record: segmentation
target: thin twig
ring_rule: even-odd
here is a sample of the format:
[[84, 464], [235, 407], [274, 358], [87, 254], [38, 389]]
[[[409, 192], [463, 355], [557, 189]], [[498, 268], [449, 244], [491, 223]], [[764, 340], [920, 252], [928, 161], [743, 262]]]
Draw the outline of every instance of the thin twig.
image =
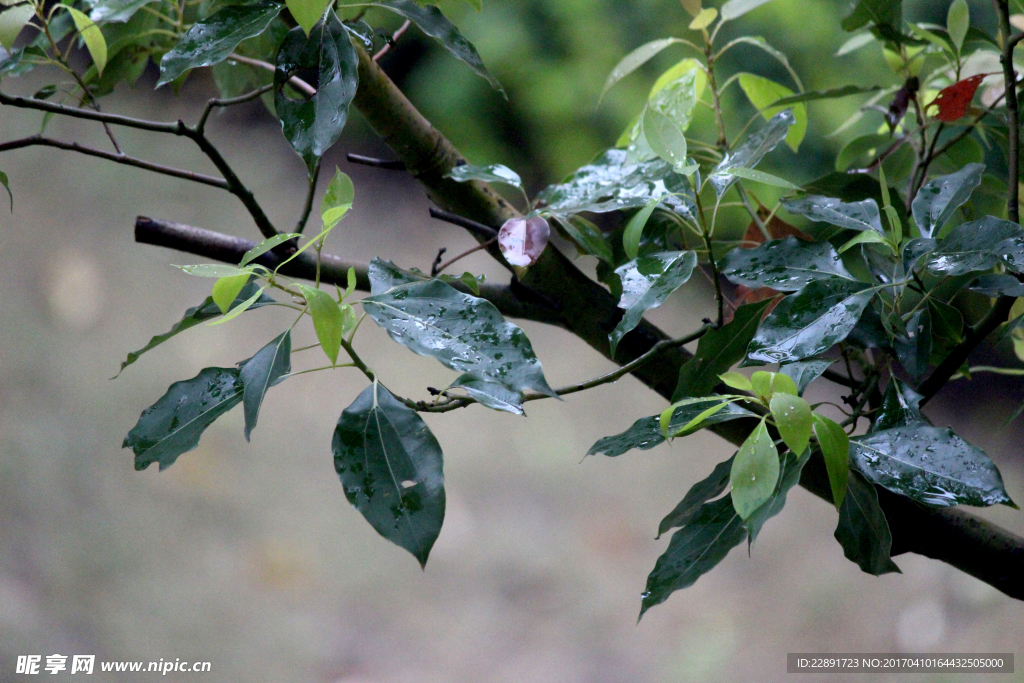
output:
[[488, 240], [497, 236], [498, 231], [491, 227], [464, 217], [454, 213], [431, 207], [429, 211], [431, 217], [453, 224], [468, 230], [478, 236]]
[[320, 160], [318, 160], [314, 167], [313, 173], [310, 175], [307, 194], [304, 205], [303, 211], [299, 219], [293, 232], [300, 234], [303, 232], [311, 213], [321, 167]]
[[407, 31], [411, 24], [411, 20], [406, 20], [402, 25], [391, 37], [383, 48], [376, 54], [372, 58], [373, 61], [379, 61], [381, 57], [388, 53], [397, 40]]
[[273, 84], [268, 84], [252, 91], [232, 98], [215, 98], [208, 101], [195, 127], [198, 131], [203, 132], [207, 121], [214, 108], [222, 108], [236, 105], [248, 102], [257, 98], [267, 92], [273, 89]]
[[406, 166], [403, 161], [379, 159], [350, 153], [345, 156], [350, 163], [390, 170], [395, 170], [406, 171]]
[[[264, 61], [240, 55], [236, 53], [232, 53], [227, 59], [275, 73], [278, 69], [274, 65]], [[317, 91], [313, 86], [296, 76], [291, 76], [287, 83], [306, 96], [313, 97]]]
[[480, 243], [454, 257], [445, 263], [432, 267], [432, 276], [436, 276], [457, 261], [478, 251], [486, 249], [494, 243], [497, 238], [495, 237]]

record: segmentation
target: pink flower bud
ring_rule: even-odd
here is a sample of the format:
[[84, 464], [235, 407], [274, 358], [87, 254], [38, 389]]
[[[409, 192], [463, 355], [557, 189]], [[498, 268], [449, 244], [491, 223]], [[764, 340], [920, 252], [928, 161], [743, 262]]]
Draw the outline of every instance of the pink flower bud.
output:
[[520, 267], [528, 267], [535, 263], [546, 247], [550, 234], [550, 229], [547, 221], [540, 217], [535, 217], [530, 219], [518, 218], [509, 219], [501, 228], [498, 235], [498, 241], [501, 252], [510, 265]]

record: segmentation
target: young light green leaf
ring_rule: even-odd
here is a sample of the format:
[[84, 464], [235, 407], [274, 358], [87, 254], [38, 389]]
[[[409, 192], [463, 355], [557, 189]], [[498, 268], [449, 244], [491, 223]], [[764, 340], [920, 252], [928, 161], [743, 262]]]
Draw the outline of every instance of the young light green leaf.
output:
[[0, 184], [2, 184], [9, 196], [11, 213], [13, 213], [13, 195], [10, 188], [9, 184], [9, 180], [7, 174], [3, 172], [0, 172]]
[[834, 503], [837, 509], [841, 508], [846, 493], [849, 476], [849, 438], [841, 426], [828, 418], [814, 413], [813, 418], [813, 428], [824, 458], [829, 478]]
[[262, 296], [264, 288], [260, 288], [249, 298], [235, 306], [221, 318], [208, 324], [211, 326], [219, 325], [228, 322], [247, 310], [256, 303]]
[[223, 278], [241, 275], [252, 275], [252, 270], [247, 268], [240, 268], [235, 266], [220, 264], [201, 264], [197, 265], [175, 266], [187, 274], [199, 277]]
[[772, 1], [770, 0], [730, 0], [722, 6], [722, 20], [727, 21], [735, 19], [758, 7]]
[[869, 32], [855, 34], [847, 40], [836, 52], [835, 56], [842, 56], [853, 52], [874, 42], [876, 38]]
[[[658, 417], [658, 424], [662, 437], [667, 437], [671, 433], [678, 435], [685, 431], [684, 426], [692, 426], [694, 416], [699, 415], [705, 411], [709, 403], [718, 404], [730, 402], [728, 396], [713, 396], [682, 399], [675, 402], [663, 411]], [[695, 411], [691, 410], [685, 413], [685, 420], [680, 419], [680, 409], [688, 408], [698, 406]]]
[[773, 373], [765, 371], [755, 371], [750, 378], [752, 389], [755, 395], [765, 403], [769, 401], [772, 395], [772, 383]]
[[325, 229], [334, 227], [351, 208], [354, 202], [354, 186], [350, 177], [336, 168], [336, 173], [329, 184], [321, 203], [320, 210], [323, 223]]
[[[665, 442], [666, 438], [661, 428], [660, 415], [638, 419], [629, 429], [621, 433], [600, 439], [592, 446], [586, 455], [603, 454], [609, 457], [617, 457], [633, 449], [648, 450]], [[724, 397], [713, 396], [674, 407], [670, 420], [665, 429], [665, 433], [671, 433], [678, 437], [685, 436], [680, 427], [693, 422], [693, 417], [706, 410], [707, 405], [719, 405]], [[702, 423], [692, 425], [689, 434], [708, 426], [739, 419], [753, 419], [759, 416], [735, 403], [726, 401], [722, 409], [706, 417]]]
[[329, 0], [286, 0], [286, 5], [295, 20], [303, 30], [307, 37], [317, 23], [323, 16], [329, 4], [331, 4]]
[[688, 148], [684, 132], [673, 120], [649, 104], [643, 115], [643, 132], [645, 140], [652, 151], [659, 157], [670, 163], [677, 172], [682, 172], [690, 167], [687, 160]]
[[865, 572], [876, 576], [893, 572], [900, 573], [899, 567], [891, 560], [892, 537], [885, 515], [879, 504], [876, 488], [855, 471], [851, 473], [846, 493], [839, 511], [839, 522], [834, 535], [843, 548], [845, 557], [856, 563]]
[[245, 437], [247, 441], [256, 425], [262, 402], [268, 389], [280, 382], [284, 376], [291, 372], [291, 341], [290, 330], [286, 330], [249, 359], [239, 363], [239, 375], [243, 385], [243, 406], [245, 422]]
[[661, 201], [661, 198], [656, 197], [647, 202], [647, 204], [630, 219], [623, 233], [623, 246], [626, 256], [631, 259], [635, 259], [638, 257], [639, 247], [643, 231], [650, 217]]
[[694, 30], [701, 30], [705, 29], [712, 24], [718, 15], [718, 10], [714, 8], [704, 8], [695, 16], [689, 25], [689, 29]]
[[738, 372], [733, 372], [722, 373], [719, 377], [723, 383], [732, 388], [742, 391], [753, 391], [752, 383], [748, 377]]
[[66, 10], [70, 13], [76, 28], [80, 34], [91, 56], [99, 74], [102, 74], [107, 62], [108, 49], [106, 41], [99, 27], [89, 16], [74, 8], [65, 5]]
[[723, 402], [716, 405], [714, 405], [695, 416], [688, 422], [678, 429], [675, 433], [669, 432], [666, 436], [670, 438], [690, 433], [696, 426], [704, 423], [709, 418], [724, 409], [730, 402]]
[[801, 453], [788, 452], [782, 457], [781, 472], [778, 483], [770, 498], [743, 521], [747, 530], [748, 546], [755, 541], [766, 521], [781, 512], [785, 505], [788, 493], [799, 481], [803, 469], [812, 454], [808, 448]]
[[638, 325], [646, 311], [659, 307], [671, 294], [688, 281], [697, 263], [696, 253], [692, 251], [666, 252], [638, 258], [619, 267], [615, 271], [620, 277], [623, 292], [618, 306], [625, 311], [621, 320], [609, 335], [611, 350], [613, 356], [621, 339]]
[[800, 191], [800, 187], [786, 180], [765, 172], [740, 166], [731, 168], [728, 172], [742, 178], [792, 191]]
[[743, 443], [735, 457], [730, 475], [732, 502], [737, 514], [743, 519], [747, 518], [769, 499], [774, 491], [780, 475], [780, 463], [775, 445], [767, 429], [765, 421], [763, 420]]
[[[759, 110], [766, 121], [775, 115], [785, 110], [786, 106], [790, 107], [795, 119], [786, 136], [786, 144], [796, 152], [806, 133], [807, 127], [807, 115], [806, 106], [801, 103], [786, 105], [776, 104], [779, 100], [793, 97], [794, 93], [791, 89], [763, 77], [748, 73], [742, 73], [739, 77], [740, 86], [752, 104]], [[788, 183], [780, 187], [790, 187]], [[762, 180], [760, 182], [773, 183]]]
[[14, 43], [23, 29], [35, 15], [35, 10], [32, 4], [26, 2], [25, 4], [17, 5], [6, 9], [0, 13], [0, 44], [8, 51], [12, 51]]
[[325, 354], [332, 364], [336, 364], [341, 344], [344, 324], [344, 317], [339, 305], [327, 292], [305, 285], [298, 285], [309, 307], [316, 335]]
[[[778, 373], [771, 373], [770, 392], [769, 398], [773, 397], [779, 394], [784, 394], [796, 397], [799, 393], [797, 385], [791, 377], [784, 373], [780, 372]], [[793, 449], [798, 453], [802, 452], [802, 449]]]
[[282, 233], [262, 241], [254, 247], [246, 252], [239, 263], [239, 267], [244, 267], [259, 256], [292, 239], [298, 239], [302, 235], [298, 233]]
[[456, 165], [446, 176], [457, 182], [467, 182], [473, 180], [478, 180], [490, 183], [494, 182], [507, 184], [522, 189], [522, 178], [511, 169], [506, 166], [499, 164], [484, 166], [479, 166], [468, 164]]
[[958, 54], [961, 50], [970, 25], [969, 7], [966, 0], [954, 0], [949, 8], [947, 18], [947, 27], [950, 37], [954, 44]]
[[215, 283], [212, 290], [212, 298], [214, 302], [223, 313], [227, 313], [238, 295], [250, 279], [250, 275], [247, 273], [219, 278]]
[[343, 299], [348, 299], [355, 290], [357, 285], [357, 279], [356, 272], [354, 267], [350, 267], [347, 272], [347, 284]]
[[846, 242], [839, 248], [838, 253], [841, 254], [860, 244], [873, 243], [885, 244], [889, 246], [890, 250], [894, 250], [892, 246], [889, 242], [887, 238], [878, 233], [871, 231], [866, 231], [858, 234]]
[[614, 85], [671, 45], [682, 41], [674, 38], [665, 38], [652, 41], [643, 45], [626, 55], [611, 71], [606, 81], [599, 98], [599, 102]]

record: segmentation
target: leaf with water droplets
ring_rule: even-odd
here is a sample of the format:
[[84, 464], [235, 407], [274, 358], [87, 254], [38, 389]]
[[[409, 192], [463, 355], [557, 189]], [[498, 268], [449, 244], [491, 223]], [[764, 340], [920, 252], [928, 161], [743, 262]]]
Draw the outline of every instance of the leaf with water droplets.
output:
[[750, 136], [739, 146], [727, 154], [716, 167], [708, 178], [718, 197], [722, 196], [737, 179], [736, 175], [730, 173], [730, 169], [737, 167], [753, 168], [786, 137], [790, 128], [796, 122], [795, 115], [788, 109], [775, 115], [759, 130]]
[[895, 335], [893, 339], [893, 347], [901, 364], [913, 381], [918, 382], [927, 371], [932, 353], [932, 344], [931, 323], [928, 306], [916, 311], [905, 323], [906, 333]]
[[781, 472], [776, 488], [768, 500], [759, 507], [745, 520], [744, 525], [747, 530], [748, 544], [752, 544], [756, 539], [763, 525], [767, 520], [781, 512], [786, 502], [788, 491], [798, 484], [803, 468], [811, 456], [808, 448], [799, 455], [789, 451], [784, 457]]
[[256, 425], [262, 402], [268, 389], [280, 382], [284, 376], [291, 372], [291, 341], [290, 330], [287, 330], [261, 349], [251, 358], [239, 363], [239, 375], [244, 388], [243, 397], [243, 406], [245, 421], [245, 437], [247, 441]]
[[868, 482], [857, 472], [851, 472], [847, 492], [839, 511], [839, 522], [834, 535], [841, 545], [846, 558], [856, 563], [864, 572], [877, 576], [887, 573], [901, 573], [898, 567], [890, 558], [892, 540], [891, 533], [883, 511], [878, 503], [877, 492], [874, 486]]
[[519, 175], [509, 168], [500, 164], [496, 164], [485, 166], [479, 166], [468, 164], [456, 165], [446, 176], [457, 182], [465, 182], [473, 180], [477, 180], [489, 183], [501, 183], [513, 186], [522, 189], [522, 181]]
[[[665, 438], [659, 422], [659, 415], [639, 419], [626, 431], [616, 435], [602, 438], [592, 446], [587, 455], [603, 454], [609, 457], [616, 457], [633, 449], [648, 450], [664, 442]], [[691, 423], [693, 419], [713, 404], [723, 402], [720, 396], [711, 396], [707, 401], [685, 405], [676, 408], [669, 423], [667, 431], [677, 437], [682, 437], [714, 424], [745, 418], [757, 418], [756, 414], [733, 403], [727, 403], [724, 408], [706, 417], [702, 422], [691, 425], [687, 431], [680, 432], [681, 428]]]
[[836, 361], [827, 359], [809, 359], [807, 360], [781, 365], [779, 371], [793, 379], [797, 387], [798, 395], [802, 395], [804, 391], [810, 384], [824, 373]]
[[987, 216], [979, 220], [967, 222], [953, 228], [945, 238], [939, 241], [939, 247], [925, 258], [925, 266], [931, 273], [949, 276], [963, 275], [972, 272], [988, 270], [1004, 259], [1008, 258], [1010, 267], [1014, 267], [1013, 245], [1024, 239], [1024, 230], [1018, 224], [991, 216]]
[[810, 439], [812, 430], [812, 410], [805, 400], [797, 396], [786, 393], [775, 393], [770, 402], [770, 408], [780, 435], [784, 443], [795, 453], [802, 453], [806, 449]]
[[841, 341], [851, 332], [875, 294], [868, 284], [844, 279], [833, 279], [812, 282], [797, 293], [784, 298], [761, 324], [748, 349], [749, 359], [757, 361], [789, 363], [820, 354]]
[[219, 417], [243, 400], [243, 386], [237, 368], [205, 368], [194, 378], [173, 383], [155, 404], [143, 411], [137, 423], [125, 438], [122, 447], [131, 447], [135, 455], [135, 469], [140, 471], [157, 462], [161, 471], [173, 464], [179, 456], [197, 447], [203, 431]]
[[751, 249], [735, 248], [728, 253], [720, 260], [720, 270], [731, 282], [754, 289], [766, 287], [785, 292], [797, 291], [810, 282], [836, 277], [854, 280], [853, 276], [847, 271], [831, 244], [826, 242], [810, 243], [791, 237], [771, 241]]
[[420, 416], [398, 400], [383, 386], [375, 381], [342, 414], [335, 429], [332, 445], [335, 468], [339, 475], [347, 499], [381, 535], [414, 555], [422, 566], [426, 564], [430, 551], [441, 530], [445, 511], [445, 498], [442, 451], [436, 439]]
[[[488, 301], [465, 294], [438, 280], [419, 280], [407, 273], [408, 282], [397, 284], [361, 301], [366, 313], [396, 341], [418, 354], [432, 356], [447, 367], [486, 382], [497, 383], [514, 392], [536, 391], [548, 395], [555, 395], [544, 377], [542, 368], [525, 333], [517, 326], [505, 320], [495, 306]], [[388, 283], [402, 279], [383, 263], [375, 260], [370, 271], [371, 285], [376, 293], [384, 287], [374, 279], [381, 273]]]
[[969, 199], [972, 193], [981, 183], [985, 165], [972, 162], [955, 173], [933, 178], [919, 190], [912, 203], [912, 211], [914, 219], [923, 237], [930, 237], [937, 233], [952, 216], [955, 211]]
[[853, 465], [870, 481], [926, 505], [943, 507], [961, 504], [988, 506], [1001, 503], [1012, 505], [997, 467], [982, 450], [968, 443], [948, 429], [939, 429], [921, 421], [875, 432], [853, 439], [851, 454]]
[[485, 407], [500, 411], [508, 412], [518, 415], [524, 415], [523, 403], [523, 396], [521, 392], [512, 391], [500, 384], [484, 381], [464, 373], [451, 384], [450, 389], [461, 389], [469, 396]]
[[659, 524], [658, 537], [673, 528], [685, 526], [693, 519], [707, 501], [722, 494], [728, 486], [734, 455], [727, 460], [718, 464], [707, 478], [698, 482], [691, 487], [682, 500]]
[[873, 198], [860, 201], [847, 203], [837, 199], [815, 195], [811, 195], [794, 199], [784, 200], [781, 205], [791, 213], [805, 216], [814, 221], [825, 222], [842, 228], [860, 231], [873, 231], [884, 235], [877, 203]]
[[626, 312], [609, 337], [613, 357], [617, 346], [625, 334], [633, 330], [640, 322], [645, 312], [658, 307], [677, 289], [688, 281], [697, 263], [696, 253], [692, 251], [666, 252], [638, 258], [616, 269], [622, 283], [623, 293], [618, 306]]
[[766, 422], [762, 420], [758, 426], [748, 437], [741, 446], [734, 460], [730, 477], [733, 505], [741, 518], [746, 519], [770, 498], [779, 479], [780, 467], [778, 452], [766, 426]]

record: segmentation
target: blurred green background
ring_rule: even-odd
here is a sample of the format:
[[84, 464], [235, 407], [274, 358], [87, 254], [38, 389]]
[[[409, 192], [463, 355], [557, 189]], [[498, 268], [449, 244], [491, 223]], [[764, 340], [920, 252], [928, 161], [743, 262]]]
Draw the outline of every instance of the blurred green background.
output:
[[[445, 450], [449, 515], [425, 573], [410, 556], [381, 539], [346, 502], [332, 466], [329, 439], [339, 414], [365, 386], [361, 376], [342, 370], [294, 378], [270, 393], [251, 445], [244, 442], [240, 410], [213, 424], [198, 447], [167, 471], [135, 473], [120, 441], [138, 416], [173, 381], [249, 356], [291, 320], [268, 309], [216, 328], [195, 328], [145, 357], [114, 382], [108, 380], [125, 356], [205, 297], [207, 284], [169, 267], [193, 258], [132, 242], [134, 216], [142, 214], [255, 238], [249, 218], [232, 199], [212, 190], [50, 150], [27, 149], [0, 157], [15, 194], [15, 212], [0, 217], [0, 682], [31, 680], [13, 674], [17, 654], [96, 654], [100, 660], [208, 659], [212, 674], [166, 675], [165, 681], [310, 681], [330, 683], [525, 681], [783, 681], [786, 652], [1010, 652], [1024, 642], [1024, 606], [943, 564], [912, 555], [895, 558], [905, 574], [871, 578], [845, 559], [832, 536], [837, 513], [799, 488], [783, 513], [767, 525], [749, 557], [740, 548], [697, 584], [635, 621], [646, 576], [668, 540], [653, 540], [659, 519], [731, 449], [725, 442], [705, 434], [613, 459], [581, 457], [594, 441], [664, 407], [659, 398], [630, 378], [559, 402], [532, 403], [527, 420], [477, 409], [426, 418]], [[412, 34], [383, 63], [431, 120], [477, 163], [509, 163], [538, 190], [609, 146], [638, 109], [656, 74], [685, 55], [671, 52], [621, 84], [597, 107], [597, 96], [609, 70], [627, 51], [652, 38], [685, 31], [689, 20], [674, 0], [491, 0], [480, 14], [454, 5], [452, 15], [510, 92], [506, 103], [472, 73]], [[409, 177], [347, 165], [345, 151], [388, 155], [357, 121], [324, 162], [354, 176], [357, 208], [329, 241], [329, 251], [362, 261], [380, 255], [426, 269], [441, 245], [453, 252], [473, 245], [464, 232], [428, 218], [424, 192]], [[732, 30], [763, 36], [785, 51], [809, 88], [894, 82], [876, 50], [831, 57], [846, 37], [837, 27], [846, 3], [817, 0], [776, 0], [738, 21]], [[292, 221], [303, 199], [303, 168], [268, 114], [256, 103], [215, 118], [212, 132], [276, 222]], [[928, 410], [936, 424], [949, 424], [994, 457], [1015, 499], [1024, 497], [1021, 427], [999, 428], [1024, 395], [1019, 382], [978, 380], [953, 387]], [[360, 333], [360, 350], [397, 391], [415, 396], [452, 379], [438, 364], [404, 351], [371, 326]], [[810, 107], [810, 131], [799, 156], [780, 148], [771, 162], [797, 181], [827, 172], [841, 140], [822, 138], [857, 108], [856, 98]], [[562, 331], [524, 322], [554, 386], [604, 373], [612, 365]], [[121, 89], [104, 107], [149, 118], [190, 120], [214, 88], [207, 74], [196, 74], [177, 99], [151, 91], [152, 75], [135, 90]], [[693, 329], [708, 311], [709, 289], [698, 281], [651, 316], [674, 333]], [[127, 150], [166, 163], [212, 172], [186, 142], [121, 132]], [[783, 80], [784, 73], [755, 50], [736, 50], [722, 70], [741, 68]], [[38, 114], [3, 110], [0, 133], [6, 140], [38, 131]], [[98, 127], [54, 119], [50, 135], [103, 146]], [[943, 21], [945, 3], [906, 2], [908, 16]], [[1024, 534], [1022, 514], [1002, 507], [978, 513]], [[7, 92], [30, 93], [47, 82], [35, 74], [24, 82], [4, 81]], [[500, 281], [504, 274], [478, 254], [465, 267]], [[985, 680], [985, 676], [918, 676], [917, 681]], [[971, 6], [983, 26], [992, 8], [978, 1]], [[154, 673], [118, 678], [97, 673], [94, 680], [150, 680]], [[991, 680], [1023, 681], [1020, 673]], [[733, 91], [729, 106], [745, 107]], [[812, 399], [833, 398], [824, 387]]]

